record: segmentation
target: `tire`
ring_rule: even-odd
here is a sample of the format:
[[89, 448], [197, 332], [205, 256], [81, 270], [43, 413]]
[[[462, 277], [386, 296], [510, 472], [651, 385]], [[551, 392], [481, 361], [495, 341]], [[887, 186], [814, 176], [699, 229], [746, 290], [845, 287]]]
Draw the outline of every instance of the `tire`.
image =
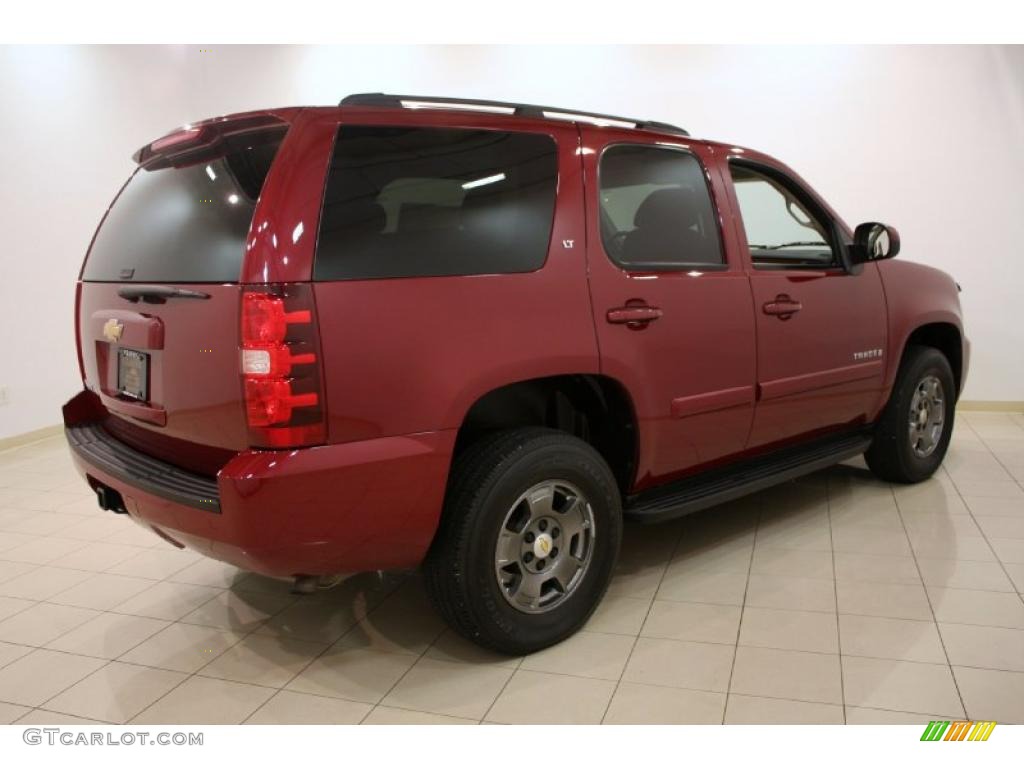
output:
[[[621, 494], [609, 466], [590, 445], [566, 433], [540, 428], [522, 428], [493, 433], [468, 448], [453, 466], [440, 527], [424, 564], [425, 583], [435, 607], [455, 630], [478, 645], [511, 655], [527, 654], [557, 643], [577, 631], [591, 615], [607, 588], [619, 551], [622, 532]], [[535, 602], [529, 598], [534, 592], [541, 595]]]
[[[889, 400], [877, 424], [874, 440], [865, 454], [867, 465], [875, 475], [884, 480], [899, 483], [917, 483], [929, 478], [941, 464], [946, 453], [954, 424], [956, 389], [952, 370], [946, 357], [937, 349], [924, 346], [912, 346], [907, 349]], [[923, 403], [926, 407], [930, 402], [929, 414], [924, 419], [930, 426], [922, 429], [920, 421], [915, 424], [911, 415], [912, 408], [916, 417], [921, 413], [919, 406]], [[941, 399], [940, 403], [925, 394], [936, 381]], [[942, 421], [937, 433], [932, 422], [941, 413]]]

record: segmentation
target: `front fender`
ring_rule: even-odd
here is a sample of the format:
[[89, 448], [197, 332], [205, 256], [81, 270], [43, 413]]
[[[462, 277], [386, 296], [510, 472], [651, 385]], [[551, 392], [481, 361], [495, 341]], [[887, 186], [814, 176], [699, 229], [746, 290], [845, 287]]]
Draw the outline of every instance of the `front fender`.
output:
[[877, 262], [885, 293], [888, 316], [888, 348], [884, 383], [886, 401], [895, 381], [903, 354], [911, 335], [926, 326], [945, 325], [954, 327], [959, 338], [962, 366], [960, 381], [961, 392], [966, 377], [969, 354], [969, 346], [964, 333], [962, 312], [957, 284], [949, 274], [929, 266], [900, 260], [886, 260]]

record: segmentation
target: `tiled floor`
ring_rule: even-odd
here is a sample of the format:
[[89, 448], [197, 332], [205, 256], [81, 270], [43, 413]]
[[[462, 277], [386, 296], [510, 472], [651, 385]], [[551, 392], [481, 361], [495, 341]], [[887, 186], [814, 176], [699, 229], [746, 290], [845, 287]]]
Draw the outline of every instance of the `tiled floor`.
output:
[[285, 585], [181, 552], [122, 518], [98, 510], [57, 437], [0, 454], [0, 722], [326, 723], [661, 723], [919, 723], [933, 717], [1024, 721], [1024, 414], [962, 413], [946, 465], [934, 479], [914, 487], [892, 487], [873, 479], [858, 461], [662, 527], [627, 526], [621, 562], [607, 597], [584, 631], [559, 646], [520, 660], [491, 655], [453, 636], [430, 609], [416, 574], [356, 575], [331, 592], [296, 599]]

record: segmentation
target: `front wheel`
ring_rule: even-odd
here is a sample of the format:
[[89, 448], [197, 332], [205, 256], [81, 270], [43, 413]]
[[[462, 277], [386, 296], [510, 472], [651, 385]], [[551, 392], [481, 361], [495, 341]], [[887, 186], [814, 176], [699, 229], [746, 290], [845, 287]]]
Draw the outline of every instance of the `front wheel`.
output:
[[947, 358], [937, 349], [921, 346], [908, 348], [888, 403], [878, 423], [875, 437], [865, 456], [869, 468], [880, 478], [891, 482], [914, 483], [925, 480], [935, 472], [944, 458], [952, 434], [956, 393], [954, 377]]
[[428, 591], [441, 614], [457, 631], [482, 646], [510, 654], [525, 654], [552, 645], [576, 631], [593, 612], [608, 585], [621, 542], [621, 502], [616, 482], [607, 464], [590, 445], [568, 434], [538, 427], [497, 432], [472, 446], [455, 462], [440, 529], [424, 566]]

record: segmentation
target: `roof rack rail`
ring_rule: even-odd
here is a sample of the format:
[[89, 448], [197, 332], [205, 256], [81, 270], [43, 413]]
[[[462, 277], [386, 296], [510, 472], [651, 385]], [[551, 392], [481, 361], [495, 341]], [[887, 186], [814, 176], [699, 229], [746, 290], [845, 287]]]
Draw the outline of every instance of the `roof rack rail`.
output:
[[375, 93], [363, 93], [345, 96], [338, 106], [383, 107], [417, 109], [446, 109], [485, 112], [518, 116], [586, 122], [602, 126], [630, 128], [663, 132], [686, 136], [691, 135], [681, 127], [658, 121], [648, 121], [571, 109], [500, 101]]

